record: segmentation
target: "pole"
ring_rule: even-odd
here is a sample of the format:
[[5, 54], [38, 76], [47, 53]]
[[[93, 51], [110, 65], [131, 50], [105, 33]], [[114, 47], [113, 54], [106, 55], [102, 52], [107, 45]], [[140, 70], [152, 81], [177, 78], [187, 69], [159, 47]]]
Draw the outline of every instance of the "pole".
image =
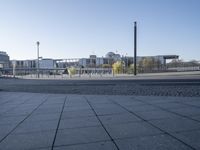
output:
[[134, 74], [136, 77], [137, 73], [137, 22], [134, 22]]
[[16, 70], [16, 61], [13, 61], [13, 78], [15, 78]]
[[37, 75], [39, 79], [39, 46], [40, 42], [38, 41], [36, 42], [37, 46]]

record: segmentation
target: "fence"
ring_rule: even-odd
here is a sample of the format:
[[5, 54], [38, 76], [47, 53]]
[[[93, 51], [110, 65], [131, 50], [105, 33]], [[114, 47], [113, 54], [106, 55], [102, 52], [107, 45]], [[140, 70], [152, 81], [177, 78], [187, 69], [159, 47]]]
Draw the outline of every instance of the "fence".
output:
[[[12, 68], [2, 69], [1, 67], [0, 72], [0, 76], [14, 77], [27, 78], [38, 78], [39, 75], [39, 78], [50, 79], [54, 78], [56, 79], [60, 79], [69, 78], [70, 76], [66, 68], [46, 69], [39, 69], [39, 73], [36, 68], [18, 68], [14, 69]], [[169, 72], [173, 72], [192, 71], [198, 71], [200, 70], [200, 66], [186, 67], [171, 67], [161, 66], [143, 67], [141, 66], [137, 68], [137, 72], [140, 74], [147, 73], [152, 73]], [[112, 77], [113, 75], [113, 73], [112, 68], [76, 68], [76, 71], [74, 77], [99, 77], [108, 76]], [[131, 69], [127, 67], [123, 67], [122, 75], [123, 73], [123, 75], [130, 74], [130, 75], [133, 74], [133, 68]]]

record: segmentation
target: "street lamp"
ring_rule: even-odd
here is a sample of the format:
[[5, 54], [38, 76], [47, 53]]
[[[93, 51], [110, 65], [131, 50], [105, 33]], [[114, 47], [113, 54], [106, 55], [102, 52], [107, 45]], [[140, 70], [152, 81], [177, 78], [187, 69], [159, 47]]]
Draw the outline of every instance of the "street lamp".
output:
[[126, 52], [125, 56], [126, 64], [127, 69], [128, 67], [128, 54]]
[[137, 59], [136, 61], [137, 57], [137, 22], [134, 22], [134, 74], [136, 77], [137, 73]]
[[36, 42], [37, 46], [37, 75], [39, 79], [39, 48], [40, 42], [38, 41]]
[[16, 62], [15, 59], [12, 63], [13, 67], [13, 78], [15, 78], [16, 70]]

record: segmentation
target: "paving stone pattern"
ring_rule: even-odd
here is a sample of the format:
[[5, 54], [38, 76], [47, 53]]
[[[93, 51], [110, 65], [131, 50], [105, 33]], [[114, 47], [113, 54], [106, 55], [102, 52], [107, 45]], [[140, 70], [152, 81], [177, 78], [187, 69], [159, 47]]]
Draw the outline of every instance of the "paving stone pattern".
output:
[[200, 97], [175, 97], [143, 96], [85, 95], [55, 94], [44, 94], [15, 92], [0, 92], [0, 150], [196, 150], [200, 149]]

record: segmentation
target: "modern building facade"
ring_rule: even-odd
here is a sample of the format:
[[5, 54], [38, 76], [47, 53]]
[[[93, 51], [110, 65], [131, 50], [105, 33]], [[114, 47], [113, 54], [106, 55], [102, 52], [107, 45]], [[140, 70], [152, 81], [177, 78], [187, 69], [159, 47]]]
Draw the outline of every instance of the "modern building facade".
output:
[[7, 53], [3, 51], [0, 51], [0, 69], [7, 68], [9, 68], [9, 57]]
[[138, 63], [143, 59], [147, 58], [148, 59], [153, 59], [154, 61], [158, 61], [160, 64], [165, 65], [166, 65], [166, 61], [169, 59], [179, 59], [179, 56], [177, 55], [157, 55], [155, 56], [138, 56], [137, 59], [137, 63]]
[[11, 67], [15, 66], [15, 68], [20, 69], [31, 69], [36, 68], [36, 60], [11, 60], [11, 61], [10, 65], [11, 63], [10, 67], [13, 68]]
[[[82, 68], [112, 68], [112, 64], [116, 62], [117, 61], [123, 61], [125, 66], [125, 67], [129, 67], [132, 63], [133, 64], [134, 57], [128, 56], [122, 56], [113, 52], [109, 52], [104, 56], [106, 57], [98, 57], [95, 55], [90, 55], [89, 58], [63, 59], [59, 59], [43, 58], [39, 60], [39, 68], [42, 69], [63, 69], [71, 67]], [[166, 65], [166, 60], [169, 59], [177, 59], [180, 57], [177, 55], [159, 55], [155, 56], [139, 56], [137, 57], [137, 61], [138, 65], [143, 59], [151, 59], [163, 66]], [[37, 59], [33, 60], [14, 60], [10, 61], [13, 62], [10, 64], [15, 64], [15, 68], [28, 69], [37, 69]], [[9, 57], [6, 59], [8, 63]]]
[[[83, 58], [79, 59], [79, 66], [86, 67], [101, 67], [106, 65], [112, 67], [112, 64], [116, 62], [117, 61], [123, 61], [126, 67], [131, 66], [129, 65], [133, 64], [134, 57], [128, 56], [121, 56], [120, 54], [116, 54], [113, 52], [109, 52], [104, 56], [106, 57], [98, 57], [95, 55], [90, 55], [90, 57], [88, 58]], [[144, 59], [151, 59], [155, 61], [160, 63], [162, 65], [166, 65], [166, 60], [169, 59], [177, 59], [180, 57], [177, 55], [158, 55], [156, 56], [137, 56], [137, 63], [138, 63]]]
[[48, 58], [44, 59], [39, 60], [39, 68], [42, 69], [55, 69], [56, 67], [56, 61], [52, 59]]
[[106, 57], [98, 57], [95, 55], [90, 55], [89, 58], [83, 58], [79, 59], [79, 66], [86, 67], [103, 67], [103, 65], [106, 65], [112, 67], [112, 65], [114, 62], [122, 60], [121, 56], [119, 55], [121, 54], [116, 54], [112, 52], [108, 52], [105, 56]]
[[[11, 66], [9, 67], [13, 67], [15, 64], [15, 68], [18, 69], [36, 69], [37, 67], [38, 62], [35, 58], [35, 60], [11, 60]], [[39, 62], [39, 68], [42, 69], [52, 69], [56, 68], [56, 61], [52, 59], [48, 58], [44, 58], [46, 59], [40, 59]]]

